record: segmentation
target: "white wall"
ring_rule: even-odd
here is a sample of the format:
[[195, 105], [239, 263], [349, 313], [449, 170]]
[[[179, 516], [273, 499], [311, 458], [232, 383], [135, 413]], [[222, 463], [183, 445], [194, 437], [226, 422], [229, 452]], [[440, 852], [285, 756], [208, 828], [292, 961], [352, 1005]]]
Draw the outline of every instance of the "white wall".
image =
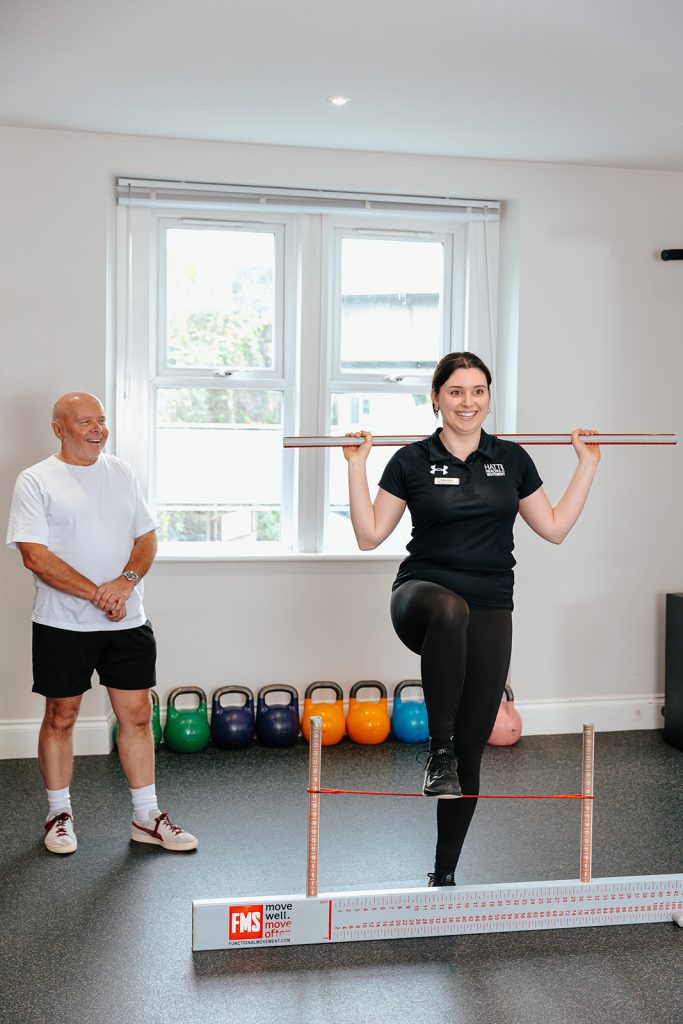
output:
[[[683, 174], [178, 141], [20, 129], [0, 129], [0, 223], [0, 301], [4, 372], [0, 379], [0, 486], [6, 508], [17, 472], [53, 451], [48, 415], [55, 395], [78, 388], [105, 395], [110, 376], [106, 349], [113, 330], [110, 288], [114, 247], [113, 179], [119, 175], [487, 197], [507, 203], [502, 240], [505, 289], [500, 308], [507, 329], [519, 317], [519, 431], [567, 431], [576, 426], [594, 426], [603, 431], [683, 431], [679, 386], [682, 378], [683, 265], [659, 261], [659, 249], [683, 245]], [[590, 710], [600, 728], [656, 725], [663, 684], [663, 608], [665, 592], [683, 590], [679, 517], [682, 483], [680, 449], [607, 449], [586, 513], [571, 537], [559, 548], [543, 543], [520, 524], [512, 682], [533, 730], [573, 729]], [[159, 692], [193, 681], [210, 690], [219, 684], [285, 682], [303, 687], [315, 678], [334, 678], [346, 688], [358, 678], [379, 678], [389, 685], [419, 674], [417, 659], [402, 648], [389, 625], [388, 596], [396, 561], [357, 560], [262, 563], [157, 563], [148, 581], [146, 604], [160, 642]], [[0, 754], [21, 757], [31, 751], [43, 701], [30, 694], [30, 579], [15, 552], [0, 553], [0, 624], [3, 667], [0, 679]], [[558, 498], [574, 464], [570, 449], [533, 450], [549, 494]], [[80, 749], [99, 749], [107, 702], [97, 686], [83, 704], [93, 742], [82, 739]]]

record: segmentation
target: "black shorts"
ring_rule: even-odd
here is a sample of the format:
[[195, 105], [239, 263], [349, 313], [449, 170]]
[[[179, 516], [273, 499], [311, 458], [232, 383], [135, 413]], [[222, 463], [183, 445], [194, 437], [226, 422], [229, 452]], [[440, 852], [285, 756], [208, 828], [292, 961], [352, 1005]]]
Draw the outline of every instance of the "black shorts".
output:
[[151, 624], [148, 620], [143, 626], [120, 630], [83, 632], [52, 627], [34, 622], [32, 646], [33, 662], [33, 691], [48, 697], [66, 697], [80, 695], [90, 689], [93, 672], [97, 671], [102, 686], [125, 690], [138, 690], [153, 687], [155, 683], [156, 644]]

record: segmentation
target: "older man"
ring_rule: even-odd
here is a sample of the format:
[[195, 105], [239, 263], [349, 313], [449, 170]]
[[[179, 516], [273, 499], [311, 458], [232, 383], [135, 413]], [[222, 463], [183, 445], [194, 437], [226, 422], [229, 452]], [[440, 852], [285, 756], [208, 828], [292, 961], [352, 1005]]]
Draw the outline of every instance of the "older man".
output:
[[131, 839], [176, 851], [194, 850], [198, 840], [170, 821], [158, 808], [154, 780], [154, 745], [150, 726], [151, 708], [149, 690], [155, 683], [156, 645], [152, 629], [144, 614], [142, 581], [156, 555], [156, 528], [131, 469], [121, 459], [102, 453], [108, 437], [104, 407], [94, 395], [74, 391], [59, 398], [53, 409], [52, 428], [61, 445], [59, 452], [21, 473], [15, 486], [7, 538], [8, 545], [19, 549], [25, 566], [32, 571], [36, 590], [33, 612], [33, 690], [47, 698], [39, 739], [39, 764], [47, 791], [49, 810], [44, 826], [44, 843], [49, 851], [63, 855], [77, 850], [70, 794], [73, 765], [72, 735], [84, 692], [90, 689], [94, 670], [106, 688], [119, 723], [118, 746], [121, 763], [134, 800]]

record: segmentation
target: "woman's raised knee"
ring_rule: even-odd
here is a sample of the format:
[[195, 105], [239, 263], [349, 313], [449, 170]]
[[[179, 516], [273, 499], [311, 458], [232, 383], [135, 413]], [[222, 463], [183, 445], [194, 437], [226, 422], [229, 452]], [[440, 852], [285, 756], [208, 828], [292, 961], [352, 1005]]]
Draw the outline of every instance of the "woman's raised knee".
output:
[[469, 621], [469, 607], [466, 601], [458, 595], [444, 589], [440, 592], [432, 596], [431, 620], [450, 628], [461, 629], [466, 629]]

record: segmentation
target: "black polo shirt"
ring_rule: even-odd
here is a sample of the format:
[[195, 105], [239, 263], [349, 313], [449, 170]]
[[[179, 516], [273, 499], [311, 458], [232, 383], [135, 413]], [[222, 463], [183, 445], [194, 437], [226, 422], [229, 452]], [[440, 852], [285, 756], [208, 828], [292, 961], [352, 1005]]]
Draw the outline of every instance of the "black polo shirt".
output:
[[463, 462], [448, 451], [440, 440], [440, 428], [430, 437], [400, 449], [390, 459], [379, 482], [381, 488], [407, 502], [412, 519], [412, 539], [407, 548], [409, 555], [401, 564], [392, 589], [409, 580], [425, 580], [441, 584], [459, 594], [469, 603], [492, 607], [511, 608], [514, 582], [513, 527], [520, 500], [542, 487], [542, 481], [530, 456], [520, 445], [481, 432], [479, 448]]

